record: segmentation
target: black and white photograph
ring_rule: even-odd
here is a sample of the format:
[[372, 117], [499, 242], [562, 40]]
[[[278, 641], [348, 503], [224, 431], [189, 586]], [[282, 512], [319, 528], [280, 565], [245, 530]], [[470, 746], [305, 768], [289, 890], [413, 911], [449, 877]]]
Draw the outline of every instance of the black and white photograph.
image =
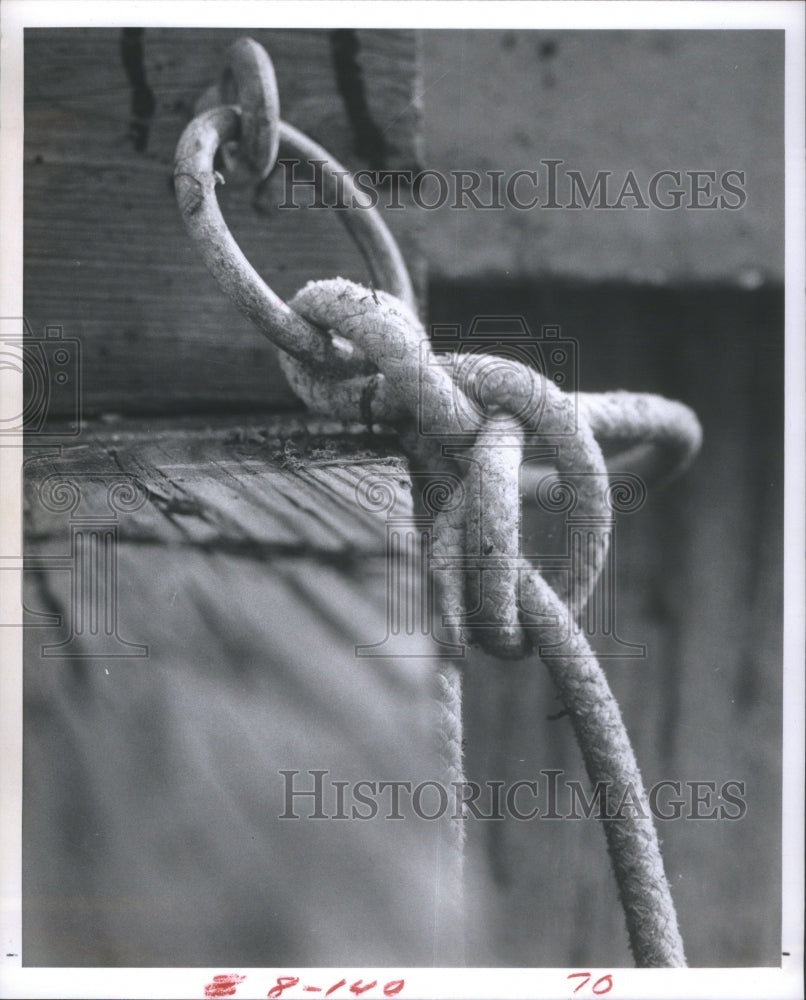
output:
[[2, 808], [0, 996], [32, 998], [586, 998], [803, 997], [804, 641], [804, 9], [799, 3], [48, 3], [8, 1], [2, 19], [0, 359]]

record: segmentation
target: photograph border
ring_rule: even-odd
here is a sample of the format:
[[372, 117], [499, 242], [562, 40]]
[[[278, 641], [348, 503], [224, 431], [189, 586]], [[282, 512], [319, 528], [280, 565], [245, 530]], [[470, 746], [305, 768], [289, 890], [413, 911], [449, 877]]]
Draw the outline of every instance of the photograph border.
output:
[[[0, 76], [0, 215], [3, 234], [0, 267], [0, 316], [22, 316], [23, 130], [23, 32], [26, 27], [333, 27], [532, 28], [575, 29], [780, 29], [785, 31], [786, 71], [785, 124], [785, 306], [786, 310], [784, 564], [783, 840], [782, 961], [781, 969], [590, 969], [592, 977], [617, 972], [619, 998], [793, 998], [803, 996], [804, 696], [804, 620], [806, 601], [804, 546], [806, 411], [804, 407], [804, 218], [804, 8], [799, 2], [545, 2], [462, 2], [447, 0], [409, 0], [405, 3], [297, 0], [289, 3], [244, 2], [81, 2], [3, 0], [0, 10], [2, 72]], [[3, 948], [0, 958], [0, 996], [34, 998], [89, 998], [200, 997], [213, 975], [231, 972], [245, 976], [237, 997], [264, 996], [284, 969], [159, 968], [155, 969], [29, 968], [21, 963], [22, 628], [0, 628], [2, 723], [0, 730], [0, 916]], [[571, 996], [567, 969], [469, 969], [338, 969], [339, 976], [384, 980], [406, 977], [406, 996], [468, 1000]], [[23, 614], [19, 602], [22, 571], [22, 437], [0, 441], [0, 480], [3, 484], [1, 539], [4, 622]], [[8, 410], [22, 412], [22, 378], [16, 388], [4, 380]], [[330, 970], [310, 969], [310, 975], [328, 977]]]

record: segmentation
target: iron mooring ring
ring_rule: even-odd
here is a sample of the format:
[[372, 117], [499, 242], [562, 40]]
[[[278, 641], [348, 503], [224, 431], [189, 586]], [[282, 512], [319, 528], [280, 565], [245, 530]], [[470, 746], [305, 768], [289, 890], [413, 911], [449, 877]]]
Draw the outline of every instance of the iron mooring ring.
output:
[[348, 341], [312, 325], [296, 313], [266, 283], [247, 260], [225, 222], [214, 189], [225, 180], [214, 167], [215, 154], [224, 143], [237, 142], [243, 157], [260, 180], [270, 175], [278, 158], [321, 163], [322, 169], [315, 172], [320, 197], [330, 204], [346, 205], [337, 213], [365, 259], [373, 284], [397, 296], [416, 312], [416, 303], [409, 275], [397, 244], [366, 192], [356, 187], [349, 172], [322, 147], [281, 118], [274, 71], [268, 53], [254, 41], [244, 37], [229, 48], [221, 83], [211, 94], [241, 102], [209, 108], [195, 117], [183, 131], [176, 150], [174, 176], [176, 198], [188, 232], [198, 245], [205, 264], [241, 313], [278, 347], [291, 356], [334, 375], [353, 376], [372, 371], [364, 355]]

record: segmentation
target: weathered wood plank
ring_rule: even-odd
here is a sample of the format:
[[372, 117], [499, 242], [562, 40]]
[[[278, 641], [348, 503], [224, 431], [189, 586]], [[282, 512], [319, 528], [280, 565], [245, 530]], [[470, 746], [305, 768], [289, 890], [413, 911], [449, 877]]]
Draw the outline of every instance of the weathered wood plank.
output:
[[[404, 477], [399, 459], [385, 460], [359, 435], [296, 437], [296, 457], [276, 443], [289, 441], [293, 422], [276, 421], [268, 428], [220, 427], [213, 431], [105, 432], [55, 458], [29, 460], [27, 607], [59, 613], [62, 624], [27, 629], [25, 679], [24, 962], [36, 965], [429, 965], [457, 960], [443, 945], [458, 929], [443, 916], [456, 904], [445, 822], [417, 818], [402, 799], [403, 822], [386, 821], [387, 803], [373, 821], [280, 820], [287, 803], [283, 768], [301, 772], [293, 787], [312, 789], [311, 769], [328, 771], [323, 812], [339, 812], [332, 782], [447, 780], [440, 752], [438, 704], [429, 636], [409, 636], [406, 655], [381, 659], [357, 656], [356, 645], [382, 641], [388, 627], [384, 520], [363, 510], [347, 516], [357, 482], [369, 469]], [[149, 497], [138, 511], [118, 513], [112, 565], [117, 582], [115, 636], [142, 656], [103, 655], [90, 628], [76, 634], [77, 609], [76, 564], [64, 565], [71, 528], [97, 529], [110, 482], [124, 474], [135, 477]], [[81, 487], [82, 507], [59, 512], [42, 510], [37, 484], [56, 473]], [[307, 818], [310, 800], [294, 799], [294, 811]], [[172, 507], [186, 512], [169, 524]], [[411, 496], [399, 488], [404, 511]]]
[[[81, 342], [85, 412], [196, 412], [287, 407], [293, 402], [270, 346], [221, 294], [184, 230], [172, 191], [172, 166], [176, 144], [202, 91], [218, 78], [225, 48], [245, 31], [146, 29], [133, 48], [140, 75], [131, 85], [121, 58], [121, 32], [110, 29], [33, 30], [25, 33], [25, 313], [35, 331], [54, 324]], [[356, 49], [347, 68], [370, 107], [371, 134], [380, 137], [374, 148], [356, 123], [356, 111], [336, 76], [332, 33], [314, 30], [258, 31], [251, 34], [267, 48], [276, 63], [284, 117], [319, 141], [349, 168], [409, 165], [417, 157], [416, 48], [412, 32], [354, 32]], [[367, 281], [367, 269], [333, 211], [275, 211], [285, 194], [279, 170], [255, 208], [253, 187], [236, 181], [218, 190], [224, 214], [250, 261], [280, 295], [288, 298], [309, 279], [339, 275]], [[387, 219], [409, 261], [419, 262], [417, 224], [410, 213], [396, 212]], [[51, 415], [69, 413], [69, 400], [54, 392]], [[422, 292], [422, 269], [412, 267]]]
[[[377, 638], [385, 623], [385, 607], [371, 596], [364, 582], [306, 559], [263, 561], [213, 553], [121, 544], [121, 636], [148, 645], [149, 657], [137, 660], [39, 658], [42, 633], [29, 643], [26, 679], [24, 960], [26, 964], [125, 965], [429, 964], [433, 959], [438, 826], [409, 816], [406, 822], [280, 821], [285, 805], [284, 768], [302, 772], [294, 787], [312, 789], [311, 769], [327, 770], [332, 781], [432, 780], [439, 767], [435, 743], [436, 719], [428, 660], [371, 661], [354, 656], [354, 641]], [[49, 600], [69, 605], [69, 585], [53, 573], [48, 579]], [[335, 812], [335, 789], [327, 784], [325, 812]], [[296, 799], [294, 810], [307, 818], [310, 800]], [[338, 594], [340, 620], [332, 619], [334, 594]]]
[[[306, 426], [298, 420], [276, 418], [247, 430], [234, 421], [203, 430], [85, 431], [81, 445], [65, 448], [62, 456], [29, 459], [26, 508], [29, 539], [68, 538], [71, 514], [82, 517], [110, 517], [106, 489], [117, 483], [128, 483], [141, 494], [142, 503], [121, 515], [120, 536], [123, 540], [169, 545], [185, 542], [213, 542], [223, 547], [239, 545], [298, 552], [350, 556], [385, 553], [384, 519], [359, 506], [356, 490], [362, 479], [380, 474], [395, 488], [402, 510], [412, 508], [404, 458], [387, 437], [370, 436], [359, 430], [331, 433], [341, 425], [313, 421]], [[53, 501], [53, 494], [65, 485], [75, 487], [81, 497], [72, 513]], [[330, 436], [317, 433], [317, 427], [331, 430]]]

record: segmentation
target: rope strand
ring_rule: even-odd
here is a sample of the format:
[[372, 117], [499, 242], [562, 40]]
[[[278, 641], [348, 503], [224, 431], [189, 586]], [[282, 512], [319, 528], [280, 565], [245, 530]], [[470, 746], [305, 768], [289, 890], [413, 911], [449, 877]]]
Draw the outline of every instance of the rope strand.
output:
[[[624, 810], [640, 810], [641, 815], [631, 814], [603, 820], [610, 855], [626, 919], [632, 952], [639, 967], [678, 967], [686, 965], [683, 944], [656, 834], [641, 776], [618, 705], [610, 689], [605, 676], [584, 636], [577, 634], [571, 638], [567, 651], [561, 655], [544, 655], [543, 659], [570, 718], [591, 784], [604, 789], [604, 816], [611, 817], [625, 802]], [[538, 573], [524, 573], [525, 591], [541, 610], [560, 615], [565, 613], [565, 606]], [[542, 631], [538, 624], [538, 635], [546, 644], [552, 641], [551, 631]]]
[[[587, 640], [573, 627], [560, 648], [556, 644], [556, 622], [578, 617], [603, 567], [611, 525], [604, 460], [594, 435], [621, 446], [656, 445], [655, 467], [671, 461], [677, 469], [699, 447], [699, 425], [687, 407], [654, 397], [617, 393], [586, 397], [575, 414], [567, 398], [538, 374], [515, 364], [507, 378], [501, 371], [484, 389], [496, 400], [495, 412], [479, 416], [462, 463], [462, 446], [442, 447], [410, 430], [403, 438], [413, 464], [437, 473], [447, 466], [464, 473], [466, 504], [435, 516], [432, 570], [442, 578], [442, 612], [460, 642], [475, 641], [499, 656], [518, 657], [538, 648], [572, 722], [590, 781], [605, 794], [603, 823], [636, 964], [640, 967], [684, 966], [685, 958], [674, 907], [640, 772], [615, 698]], [[457, 414], [485, 373], [470, 368], [483, 355], [439, 361], [429, 352], [425, 332], [407, 306], [384, 293], [375, 293], [343, 279], [310, 283], [293, 298], [291, 307], [319, 329], [333, 331], [357, 344], [378, 369], [374, 384], [373, 413], [376, 419], [398, 419], [402, 409], [417, 428], [422, 420], [444, 429], [444, 441], [467, 438], [467, 426]], [[588, 547], [560, 595], [519, 552], [519, 502], [517, 473], [526, 432], [557, 445], [555, 464], [566, 486], [573, 474], [575, 499], [593, 519], [595, 544]], [[282, 367], [307, 404], [344, 419], [357, 419], [353, 409], [357, 380], [323, 379], [300, 361], [281, 356]], [[450, 697], [441, 704], [442, 753], [450, 773], [461, 774], [459, 682], [453, 666], [440, 676]], [[527, 391], [542, 400], [541, 408], [523, 416]], [[478, 607], [478, 629], [467, 623], [466, 610]], [[464, 833], [456, 832], [456, 850], [461, 849]]]

